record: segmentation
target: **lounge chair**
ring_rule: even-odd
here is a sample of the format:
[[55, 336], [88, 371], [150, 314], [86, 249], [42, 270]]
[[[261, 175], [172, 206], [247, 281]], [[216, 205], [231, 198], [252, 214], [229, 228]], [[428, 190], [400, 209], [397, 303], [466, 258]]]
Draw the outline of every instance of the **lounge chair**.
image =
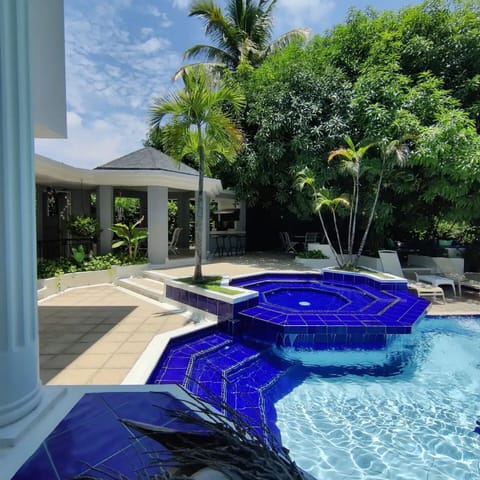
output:
[[476, 293], [480, 293], [480, 273], [478, 272], [465, 272], [463, 277], [460, 282], [461, 287], [462, 287], [472, 292]]
[[173, 232], [171, 241], [169, 243], [168, 247], [168, 251], [169, 253], [178, 254], [178, 249], [177, 245], [179, 240], [180, 232], [181, 234], [182, 228], [180, 227], [176, 227]]
[[[435, 285], [431, 284], [426, 284], [418, 279], [415, 283], [407, 279], [406, 279], [399, 260], [397, 251], [391, 250], [379, 250], [379, 256], [385, 273], [388, 273], [400, 278], [405, 278], [408, 283], [408, 288], [416, 292], [417, 296], [426, 297], [435, 297], [440, 294], [445, 304], [445, 297], [443, 289], [439, 286], [440, 284]], [[451, 279], [443, 278], [449, 283], [447, 284], [452, 285], [453, 281]], [[431, 275], [430, 277], [444, 278]], [[422, 275], [417, 277], [423, 277]]]

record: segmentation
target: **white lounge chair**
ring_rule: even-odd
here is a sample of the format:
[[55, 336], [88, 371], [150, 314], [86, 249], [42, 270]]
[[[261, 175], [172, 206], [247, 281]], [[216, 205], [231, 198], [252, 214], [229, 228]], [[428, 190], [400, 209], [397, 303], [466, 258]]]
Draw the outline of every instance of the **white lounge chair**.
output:
[[[446, 282], [442, 282], [436, 285], [428, 283], [428, 285], [420, 281], [420, 277], [427, 277], [426, 275], [417, 276], [417, 282], [413, 282], [407, 279], [408, 283], [408, 288], [415, 291], [418, 296], [427, 297], [435, 297], [440, 294], [445, 304], [445, 297], [443, 289], [438, 285], [443, 284], [453, 285], [453, 281], [443, 277], [438, 277], [434, 275], [428, 275], [428, 277], [434, 277], [448, 281]], [[403, 271], [396, 251], [392, 250], [379, 250], [379, 257], [380, 257], [384, 272], [391, 274], [400, 278], [406, 278]]]

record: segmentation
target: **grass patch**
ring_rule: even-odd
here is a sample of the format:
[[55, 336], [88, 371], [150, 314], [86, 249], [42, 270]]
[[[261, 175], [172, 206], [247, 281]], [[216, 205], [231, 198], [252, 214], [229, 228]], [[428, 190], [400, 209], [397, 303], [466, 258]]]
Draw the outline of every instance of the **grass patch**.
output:
[[181, 278], [175, 279], [181, 282], [208, 290], [229, 295], [235, 295], [241, 293], [241, 290], [223, 286], [220, 284], [223, 276], [204, 276], [202, 282], [194, 282], [192, 277]]
[[334, 270], [341, 271], [343, 271], [355, 273], [363, 273], [378, 277], [378, 278], [387, 279], [392, 279], [392, 275], [382, 272], [380, 272], [359, 267], [349, 266], [346, 266], [342, 267], [335, 267]]

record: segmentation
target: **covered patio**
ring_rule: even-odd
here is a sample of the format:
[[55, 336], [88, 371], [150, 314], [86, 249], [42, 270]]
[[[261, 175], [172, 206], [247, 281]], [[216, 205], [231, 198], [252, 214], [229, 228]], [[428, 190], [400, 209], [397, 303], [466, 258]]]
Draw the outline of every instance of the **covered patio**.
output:
[[[198, 190], [198, 171], [180, 162], [175, 161], [163, 153], [152, 148], [143, 148], [91, 170], [73, 167], [39, 155], [35, 155], [37, 214], [37, 237], [39, 257], [47, 257], [53, 254], [69, 256], [71, 248], [71, 239], [66, 231], [66, 220], [71, 215], [92, 215], [91, 206], [91, 195], [94, 194], [96, 199], [96, 217], [100, 226], [100, 234], [96, 251], [101, 255], [111, 251], [113, 233], [108, 229], [116, 221], [115, 208], [115, 197], [123, 197], [137, 199], [139, 204], [139, 216], [144, 216], [144, 220], [139, 227], [148, 229], [148, 246], [146, 251], [150, 265], [165, 265], [169, 257], [169, 229], [168, 200], [174, 200], [177, 205], [177, 227], [181, 228], [178, 247], [189, 248], [190, 202], [195, 202]], [[209, 209], [210, 200], [223, 191], [220, 180], [206, 177], [204, 181], [204, 201], [203, 248], [202, 257], [206, 258], [209, 247]], [[57, 202], [56, 207], [52, 208], [52, 202]]]

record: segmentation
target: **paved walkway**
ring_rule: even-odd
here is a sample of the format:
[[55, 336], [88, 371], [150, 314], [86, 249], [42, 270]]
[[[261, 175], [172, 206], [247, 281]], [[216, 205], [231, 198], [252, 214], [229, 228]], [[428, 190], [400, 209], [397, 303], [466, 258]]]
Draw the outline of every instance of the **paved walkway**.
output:
[[189, 321], [187, 317], [177, 310], [169, 311], [167, 306], [156, 302], [145, 300], [113, 285], [100, 285], [72, 289], [39, 302], [40, 371], [42, 382], [52, 384], [120, 384], [153, 337], [160, 333], [185, 326]]
[[[113, 285], [98, 285], [90, 287], [72, 289], [39, 302], [40, 360], [40, 372], [43, 383], [56, 384], [120, 384], [154, 335], [187, 325], [190, 321], [184, 313], [167, 305], [145, 299]], [[268, 270], [306, 270], [303, 266], [297, 264], [288, 256], [252, 256], [216, 260], [203, 266], [203, 274], [208, 275], [227, 275], [232, 276]], [[465, 297], [461, 299], [448, 297], [445, 305], [439, 302], [431, 305], [429, 315], [480, 314], [480, 303], [477, 299]], [[161, 271], [175, 277], [190, 276], [194, 267], [181, 267]]]

